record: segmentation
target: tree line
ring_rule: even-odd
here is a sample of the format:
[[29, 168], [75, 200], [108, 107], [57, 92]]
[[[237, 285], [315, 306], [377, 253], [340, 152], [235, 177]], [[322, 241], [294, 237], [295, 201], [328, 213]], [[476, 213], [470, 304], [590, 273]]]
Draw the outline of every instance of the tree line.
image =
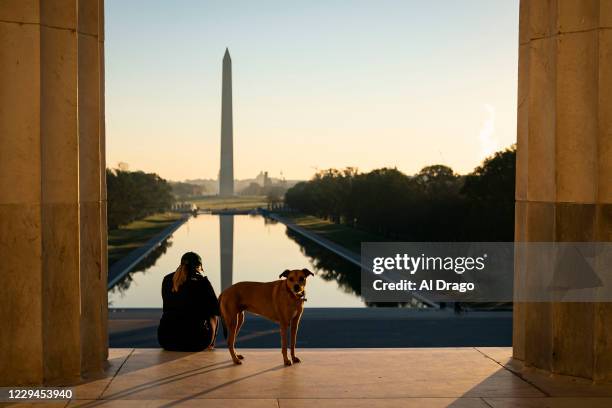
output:
[[132, 172], [115, 169], [106, 169], [107, 191], [107, 215], [109, 228], [113, 229], [153, 214], [169, 210], [174, 200], [170, 184], [158, 175], [154, 173], [145, 173], [141, 171]]
[[173, 195], [179, 200], [185, 200], [197, 197], [200, 197], [207, 193], [207, 189], [205, 185], [200, 185], [183, 182], [169, 182], [172, 190]]
[[451, 168], [441, 165], [427, 166], [415, 175], [407, 175], [394, 168], [383, 168], [364, 173], [353, 168], [324, 170], [316, 174], [311, 180], [297, 184], [285, 193], [285, 204], [291, 209], [354, 227], [395, 240], [418, 241], [512, 241], [514, 236], [514, 195], [516, 146], [514, 145], [488, 158], [470, 174], [462, 176], [455, 173]]

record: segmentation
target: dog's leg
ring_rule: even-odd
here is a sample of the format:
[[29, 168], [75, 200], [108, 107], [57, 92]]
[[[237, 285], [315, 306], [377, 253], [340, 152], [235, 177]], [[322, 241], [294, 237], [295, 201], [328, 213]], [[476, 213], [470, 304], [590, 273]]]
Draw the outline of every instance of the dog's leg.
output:
[[[243, 311], [238, 314], [238, 319], [236, 331], [236, 337], [237, 339], [240, 330], [245, 318], [244, 313], [245, 315], [244, 311]], [[236, 354], [237, 358], [241, 360], [244, 359], [244, 356], [240, 354]]]
[[243, 325], [245, 317], [244, 315], [245, 315], [244, 311], [238, 314], [237, 330], [237, 334], [238, 334], [240, 330], [242, 325]]
[[282, 348], [282, 352], [284, 363], [285, 365], [289, 366], [293, 363], [288, 359], [287, 352], [287, 332], [288, 324], [285, 322], [280, 321], [280, 325], [281, 343]]
[[237, 315], [233, 315], [228, 323], [229, 336], [227, 342], [228, 348], [233, 361], [236, 364], [242, 364], [239, 358], [235, 352], [235, 340], [237, 332], [237, 323], [238, 317]]
[[297, 314], [291, 321], [291, 359], [293, 363], [299, 363], [301, 360], [295, 356], [295, 351], [297, 335], [298, 328], [301, 316], [301, 314]]

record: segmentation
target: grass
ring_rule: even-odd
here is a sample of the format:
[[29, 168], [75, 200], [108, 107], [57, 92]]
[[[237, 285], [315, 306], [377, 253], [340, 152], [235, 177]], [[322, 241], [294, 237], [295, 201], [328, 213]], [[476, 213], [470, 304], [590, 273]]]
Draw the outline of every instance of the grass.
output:
[[267, 201], [265, 196], [239, 196], [226, 198], [215, 196], [204, 196], [188, 200], [193, 203], [203, 210], [211, 210], [234, 209], [246, 210], [255, 209], [259, 207], [267, 207]]
[[357, 253], [361, 253], [361, 242], [373, 242], [388, 241], [386, 238], [344, 225], [334, 223], [314, 216], [292, 213], [282, 213], [281, 216], [289, 220], [297, 225], [333, 242]]
[[110, 230], [108, 234], [108, 261], [110, 265], [125, 256], [131, 251], [140, 247], [153, 237], [182, 217], [182, 215], [177, 213], [164, 213], [150, 216], [114, 230]]

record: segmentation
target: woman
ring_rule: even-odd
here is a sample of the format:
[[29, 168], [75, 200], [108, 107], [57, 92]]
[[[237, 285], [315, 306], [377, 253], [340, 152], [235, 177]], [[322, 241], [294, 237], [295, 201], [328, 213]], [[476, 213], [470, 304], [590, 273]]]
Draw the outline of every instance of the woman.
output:
[[182, 256], [180, 265], [176, 271], [165, 276], [162, 285], [163, 313], [158, 330], [158, 342], [165, 350], [180, 351], [197, 351], [214, 348], [217, 329], [217, 318], [220, 314], [217, 296], [208, 279], [202, 275], [202, 264], [200, 256], [193, 252], [187, 252]]

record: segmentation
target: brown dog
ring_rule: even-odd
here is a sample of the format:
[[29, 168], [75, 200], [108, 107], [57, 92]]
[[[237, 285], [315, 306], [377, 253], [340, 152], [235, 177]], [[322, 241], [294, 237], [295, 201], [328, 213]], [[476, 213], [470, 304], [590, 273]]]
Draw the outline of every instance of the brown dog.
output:
[[[278, 278], [287, 278], [269, 282], [239, 282], [224, 290], [219, 297], [224, 333], [227, 339], [228, 349], [235, 364], [241, 364], [242, 355], [237, 355], [235, 351], [235, 340], [244, 321], [244, 312], [247, 311], [262, 316], [279, 323], [282, 343], [282, 353], [285, 366], [301, 362], [295, 355], [295, 348], [298, 326], [303, 310], [303, 304], [305, 300], [305, 294], [306, 278], [314, 274], [307, 269], [300, 270], [285, 270]], [[291, 323], [291, 361], [287, 356], [287, 328]]]

